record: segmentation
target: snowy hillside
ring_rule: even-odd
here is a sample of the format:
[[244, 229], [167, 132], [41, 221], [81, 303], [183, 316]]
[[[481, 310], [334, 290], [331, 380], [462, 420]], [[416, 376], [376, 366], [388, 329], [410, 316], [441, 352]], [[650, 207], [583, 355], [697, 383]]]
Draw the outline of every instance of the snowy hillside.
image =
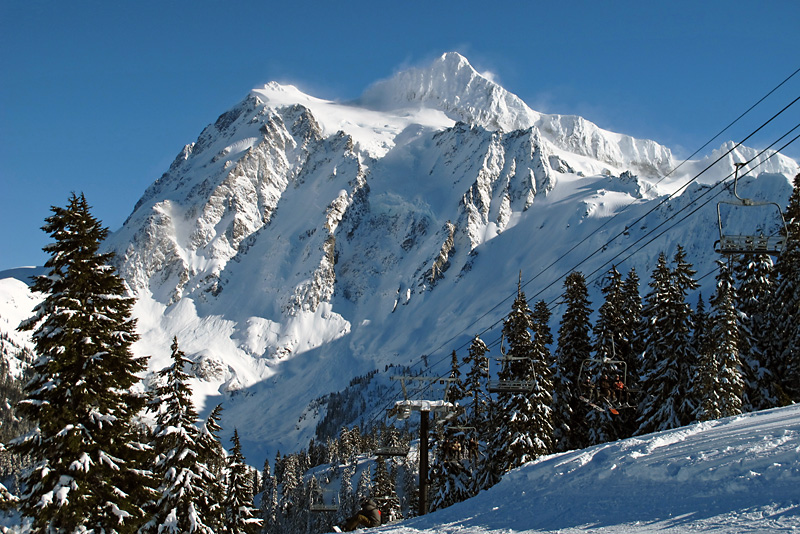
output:
[[[256, 466], [278, 449], [289, 452], [307, 444], [326, 408], [313, 400], [345, 388], [354, 377], [397, 364], [441, 374], [451, 352], [475, 334], [491, 328], [506, 314], [521, 272], [528, 299], [550, 302], [556, 322], [563, 278], [574, 268], [585, 273], [595, 302], [602, 274], [615, 264], [622, 273], [635, 266], [644, 286], [660, 251], [672, 256], [677, 244], [683, 244], [700, 277], [704, 295], [711, 294], [717, 233], [716, 202], [732, 194], [712, 185], [730, 175], [734, 162], [753, 160], [739, 186], [743, 195], [785, 203], [799, 165], [790, 159], [728, 144], [703, 160], [690, 162], [668, 175], [677, 164], [667, 147], [604, 130], [579, 117], [541, 114], [492, 81], [478, 74], [464, 57], [449, 52], [424, 69], [412, 69], [370, 86], [358, 101], [343, 103], [318, 99], [289, 86], [272, 83], [256, 89], [207, 128], [179, 154], [168, 170], [146, 190], [124, 225], [110, 236], [105, 245], [116, 253], [118, 270], [137, 296], [138, 353], [150, 355], [152, 371], [167, 366], [170, 342], [175, 335], [193, 364], [195, 398], [202, 413], [222, 401], [224, 435], [239, 430], [247, 458]], [[374, 398], [375, 415], [395, 398]], [[747, 222], [763, 228], [775, 222], [766, 218]], [[488, 343], [500, 337], [496, 328], [483, 335]], [[388, 372], [375, 378], [388, 384]], [[680, 189], [705, 170], [686, 190]]]
[[800, 530], [800, 407], [794, 406], [704, 423], [542, 458], [507, 474], [499, 484], [473, 498], [435, 513], [377, 529], [373, 532], [431, 534], [515, 534], [588, 532], [610, 534], [701, 532], [730, 533], [753, 532], [795, 532]]
[[33, 351], [33, 345], [28, 334], [16, 330], [21, 321], [29, 317], [33, 309], [42, 299], [41, 295], [29, 292], [30, 277], [45, 273], [42, 269], [31, 267], [0, 271], [0, 355], [8, 365], [9, 372], [15, 377], [20, 378], [25, 363], [20, 357], [27, 351]]

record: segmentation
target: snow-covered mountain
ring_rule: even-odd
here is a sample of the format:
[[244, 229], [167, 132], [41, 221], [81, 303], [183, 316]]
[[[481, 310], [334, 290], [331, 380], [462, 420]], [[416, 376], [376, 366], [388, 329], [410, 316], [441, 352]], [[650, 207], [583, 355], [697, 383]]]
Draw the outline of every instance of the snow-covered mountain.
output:
[[[167, 366], [172, 336], [195, 363], [195, 392], [200, 410], [224, 402], [223, 426], [229, 434], [237, 427], [249, 459], [257, 466], [265, 455], [305, 445], [325, 412], [325, 402], [311, 402], [326, 394], [344, 389], [354, 377], [397, 364], [442, 373], [452, 351], [505, 316], [521, 272], [528, 298], [556, 303], [564, 277], [574, 268], [585, 273], [596, 295], [600, 278], [613, 262], [623, 273], [634, 266], [645, 284], [659, 251], [671, 257], [677, 244], [683, 244], [700, 277], [713, 270], [713, 243], [718, 237], [715, 204], [722, 197], [710, 186], [730, 174], [734, 161], [749, 161], [757, 151], [727, 143], [703, 160], [689, 162], [670, 174], [677, 164], [668, 149], [654, 142], [609, 132], [579, 117], [541, 114], [473, 68], [463, 56], [448, 52], [426, 68], [410, 69], [373, 85], [356, 102], [321, 101], [290, 86], [272, 83], [254, 90], [183, 149], [167, 171], [148, 188], [121, 229], [112, 234], [105, 245], [116, 253], [119, 271], [138, 298], [135, 310], [142, 338], [134, 350], [151, 356], [151, 369]], [[787, 202], [791, 179], [800, 169], [794, 160], [777, 155], [755, 159], [739, 188], [742, 195]], [[721, 160], [683, 191], [683, 185], [721, 156]], [[676, 196], [649, 213], [666, 195], [679, 192]], [[500, 337], [496, 328], [484, 335], [488, 342]], [[695, 202], [714, 200], [693, 214]], [[702, 281], [707, 296], [713, 276]], [[378, 398], [375, 408], [393, 399]]]

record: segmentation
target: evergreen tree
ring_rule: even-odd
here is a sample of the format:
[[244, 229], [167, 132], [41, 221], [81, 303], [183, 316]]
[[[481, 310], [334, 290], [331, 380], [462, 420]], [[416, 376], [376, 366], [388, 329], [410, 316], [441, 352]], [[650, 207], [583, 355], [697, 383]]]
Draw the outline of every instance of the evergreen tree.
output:
[[393, 484], [393, 490], [392, 497], [385, 507], [386, 514], [385, 516], [384, 523], [388, 523], [398, 521], [404, 517], [400, 495], [400, 491], [402, 487], [402, 480], [400, 474], [399, 464], [393, 460], [390, 464], [389, 476]]
[[689, 390], [690, 378], [697, 371], [697, 354], [692, 351], [691, 336], [691, 309], [686, 302], [686, 293], [697, 285], [692, 278], [694, 272], [686, 261], [683, 249], [679, 246], [675, 258], [675, 269], [671, 270], [663, 253], [659, 257], [650, 282], [651, 290], [646, 297], [642, 312], [644, 352], [641, 361], [640, 379], [643, 395], [639, 405], [638, 434], [675, 428], [694, 421], [696, 409], [691, 402], [693, 395]]
[[[435, 430], [431, 448], [433, 459], [429, 469], [428, 477], [431, 488], [430, 510], [435, 510], [465, 499], [471, 495], [473, 485], [472, 465], [466, 454], [468, 436], [476, 436], [477, 427], [467, 427], [467, 418], [466, 411], [458, 410], [443, 421]], [[467, 389], [462, 382], [457, 355], [453, 350], [451, 362], [450, 381], [448, 388], [448, 400], [459, 405], [464, 398]]]
[[695, 351], [699, 354], [705, 354], [708, 350], [710, 331], [709, 317], [705, 310], [704, 300], [702, 294], [699, 294], [697, 304], [692, 317], [694, 328], [693, 333], [692, 344]]
[[788, 229], [786, 245], [776, 262], [774, 271], [776, 283], [776, 287], [769, 305], [768, 326], [769, 338], [767, 342], [768, 352], [775, 357], [775, 372], [778, 379], [779, 403], [800, 402], [800, 173], [794, 179], [794, 187], [784, 216]]
[[215, 532], [223, 531], [225, 517], [223, 503], [225, 496], [225, 486], [222, 482], [227, 475], [227, 455], [220, 441], [219, 434], [221, 430], [220, 422], [222, 409], [222, 405], [218, 404], [210, 413], [201, 427], [198, 438], [197, 462], [207, 467], [203, 474], [211, 478], [204, 482], [205, 491], [200, 497], [200, 503], [199, 507], [207, 525]]
[[253, 504], [253, 489], [251, 485], [252, 479], [249, 475], [248, 469], [241, 451], [241, 446], [238, 432], [235, 428], [231, 441], [233, 445], [229, 459], [228, 468], [227, 493], [224, 505], [226, 518], [224, 532], [228, 534], [253, 534], [259, 531], [262, 521], [257, 515]]
[[403, 459], [402, 493], [403, 497], [401, 505], [404, 517], [413, 517], [417, 516], [419, 509], [419, 492], [417, 464], [418, 460], [410, 455]]
[[674, 293], [671, 326], [671, 336], [670, 340], [679, 365], [679, 385], [677, 393], [679, 401], [677, 405], [679, 410], [678, 415], [683, 426], [694, 421], [696, 406], [691, 403], [692, 396], [688, 391], [692, 376], [696, 375], [698, 363], [698, 355], [694, 351], [691, 343], [693, 326], [691, 320], [693, 312], [687, 301], [688, 293], [698, 288], [698, 284], [693, 278], [696, 273], [691, 264], [686, 261], [686, 253], [682, 246], [678, 245], [673, 261], [672, 280], [672, 286]]
[[464, 359], [464, 363], [468, 368], [464, 389], [465, 409], [465, 421], [470, 425], [478, 429], [483, 427], [488, 409], [488, 400], [486, 393], [489, 369], [489, 360], [486, 356], [488, 349], [486, 345], [479, 337], [475, 336]]
[[[710, 335], [706, 332], [702, 337], [698, 336], [697, 348], [699, 356], [699, 364], [697, 373], [693, 380], [693, 395], [697, 404], [696, 420], [701, 421], [715, 420], [721, 417], [720, 402], [718, 395], [717, 380], [719, 369], [719, 363], [710, 341]], [[702, 303], [702, 298], [698, 303], [698, 314]]]
[[[601, 291], [605, 297], [604, 303], [600, 306], [594, 329], [595, 362], [585, 369], [586, 377], [594, 384], [599, 384], [603, 381], [624, 381], [627, 374], [627, 366], [621, 358], [617, 353], [617, 346], [624, 347], [628, 342], [624, 318], [626, 301], [623, 289], [622, 276], [613, 265], [606, 276], [606, 282]], [[615, 424], [620, 412], [614, 408], [616, 414], [609, 409], [603, 410], [590, 410], [587, 415], [588, 435], [588, 442], [592, 445], [616, 440], [626, 436], [620, 434]], [[610, 388], [606, 390], [607, 396], [596, 399], [597, 405], [611, 408], [618, 404], [618, 399], [611, 399], [614, 393]]]
[[696, 408], [695, 420], [710, 420], [720, 417], [714, 414], [718, 404], [710, 392], [714, 385], [717, 369], [716, 359], [710, 344], [710, 319], [705, 310], [705, 306], [702, 294], [699, 294], [697, 304], [692, 316], [694, 328], [692, 336], [692, 349], [698, 356], [698, 363], [697, 372], [689, 378], [689, 383], [687, 393], [689, 400]]
[[579, 399], [578, 380], [581, 363], [590, 357], [591, 350], [590, 335], [590, 320], [591, 310], [584, 276], [579, 272], [572, 272], [565, 278], [563, 303], [565, 309], [560, 322], [554, 368], [553, 401], [554, 438], [556, 450], [565, 451], [583, 448], [588, 445], [585, 422], [587, 405]]
[[37, 356], [19, 408], [24, 417], [39, 423], [34, 430], [12, 442], [13, 453], [31, 456], [34, 465], [23, 474], [20, 507], [22, 514], [33, 517], [33, 532], [133, 532], [144, 517], [141, 506], [149, 496], [149, 482], [144, 471], [143, 445], [137, 439], [138, 429], [132, 420], [144, 407], [144, 397], [131, 391], [139, 381], [137, 374], [146, 369], [146, 359], [133, 357], [129, 346], [137, 339], [131, 313], [133, 299], [128, 297], [124, 283], [109, 265], [112, 255], [99, 253], [99, 246], [109, 232], [92, 216], [85, 197], [72, 194], [66, 208], [54, 207], [43, 228], [56, 241], [43, 248], [51, 257], [45, 264], [49, 274], [37, 278], [32, 290], [48, 295], [35, 309], [35, 315], [20, 325], [21, 330], [32, 330]]
[[340, 510], [337, 518], [337, 522], [341, 523], [354, 514], [357, 510], [357, 504], [353, 488], [353, 479], [358, 465], [356, 461], [352, 461], [347, 463], [344, 468], [341, 479], [339, 495]]
[[375, 470], [371, 494], [381, 511], [382, 518], [398, 516], [400, 512], [400, 502], [395, 489], [395, 482], [392, 478], [388, 465], [391, 461], [379, 456], [376, 460], [375, 466]]
[[154, 458], [152, 471], [156, 480], [159, 484], [151, 518], [144, 528], [144, 532], [191, 533], [213, 534], [213, 530], [203, 512], [203, 501], [214, 481], [207, 465], [199, 462], [198, 457], [200, 430], [195, 426], [197, 416], [191, 397], [191, 389], [188, 383], [189, 377], [184, 368], [190, 363], [178, 346], [178, 340], [174, 337], [171, 349], [172, 365], [159, 372], [159, 380], [148, 406], [156, 416], [156, 423], [153, 435], [153, 450]]
[[281, 490], [281, 494], [279, 502], [279, 532], [291, 532], [303, 527], [305, 523], [301, 520], [301, 513], [305, 512], [302, 477], [302, 473], [299, 468], [299, 458], [295, 455], [287, 455], [280, 463], [281, 469], [275, 471], [281, 473], [278, 483]]
[[464, 439], [467, 451], [469, 464], [468, 470], [471, 475], [471, 494], [475, 495], [482, 489], [490, 487], [497, 481], [492, 479], [484, 480], [482, 476], [492, 471], [482, 469], [485, 448], [491, 431], [489, 424], [489, 398], [487, 393], [489, 368], [488, 349], [484, 342], [476, 335], [463, 362], [468, 368], [465, 385], [465, 410], [463, 418], [465, 424]]
[[531, 356], [535, 382], [531, 397], [534, 410], [532, 425], [530, 429], [537, 455], [549, 454], [554, 451], [554, 436], [552, 398], [554, 388], [553, 373], [554, 359], [548, 347], [554, 341], [549, 325], [551, 314], [544, 300], [536, 303], [532, 319], [534, 335]]
[[540, 337], [542, 344], [546, 347], [552, 345], [554, 340], [549, 324], [552, 314], [547, 303], [543, 300], [539, 300], [534, 306], [532, 313], [532, 320], [535, 330], [534, 335]]
[[458, 433], [444, 429], [439, 429], [440, 434], [434, 442], [434, 460], [430, 468], [428, 478], [431, 489], [430, 510], [434, 511], [465, 500], [473, 495], [472, 475], [468, 470], [468, 464], [461, 445], [463, 433]]
[[623, 316], [622, 331], [617, 348], [618, 357], [626, 362], [628, 375], [626, 384], [632, 394], [638, 389], [639, 378], [638, 374], [639, 364], [639, 358], [642, 352], [641, 318], [642, 300], [639, 291], [639, 278], [635, 269], [631, 268], [623, 283]]
[[451, 380], [447, 387], [447, 401], [455, 404], [459, 404], [465, 396], [465, 387], [461, 379], [461, 374], [459, 360], [455, 350], [453, 350], [451, 356], [451, 368], [449, 376]]
[[382, 500], [392, 496], [394, 489], [394, 485], [389, 476], [389, 472], [386, 461], [383, 457], [377, 457], [375, 464], [375, 470], [373, 484], [372, 497]]
[[738, 349], [739, 339], [738, 319], [734, 304], [736, 299], [735, 290], [731, 273], [726, 264], [718, 261], [719, 269], [717, 277], [717, 291], [710, 301], [712, 308], [710, 320], [710, 341], [711, 351], [716, 361], [715, 379], [716, 399], [721, 417], [742, 414], [742, 398], [744, 387]]
[[266, 458], [262, 472], [262, 481], [260, 511], [261, 518], [263, 522], [262, 527], [262, 534], [278, 534], [277, 525], [277, 485], [275, 479], [272, 475], [270, 465]]
[[773, 263], [771, 257], [765, 253], [755, 255], [740, 255], [734, 266], [734, 271], [738, 284], [735, 306], [739, 317], [739, 349], [745, 383], [745, 390], [743, 400], [743, 410], [750, 411], [771, 408], [777, 406], [779, 397], [775, 372], [776, 366], [767, 347], [767, 334], [769, 330], [766, 323], [769, 300], [774, 290], [774, 284], [772, 279]]
[[504, 321], [503, 334], [509, 345], [499, 375], [500, 380], [530, 385], [528, 391], [498, 392], [497, 410], [497, 428], [490, 444], [490, 459], [492, 468], [499, 476], [552, 450], [551, 382], [549, 370], [544, 370], [548, 363], [546, 350], [540, 338], [532, 335], [536, 328], [532, 320], [531, 312], [520, 285], [511, 311]]
[[623, 318], [625, 303], [622, 276], [613, 265], [606, 276], [606, 281], [601, 290], [605, 299], [598, 311], [598, 317], [593, 331], [594, 339], [594, 349], [596, 358], [602, 360], [618, 360], [617, 347], [623, 344], [624, 327]]
[[357, 502], [361, 502], [365, 499], [371, 498], [373, 493], [372, 489], [371, 474], [371, 466], [367, 464], [367, 467], [361, 471], [356, 491]]

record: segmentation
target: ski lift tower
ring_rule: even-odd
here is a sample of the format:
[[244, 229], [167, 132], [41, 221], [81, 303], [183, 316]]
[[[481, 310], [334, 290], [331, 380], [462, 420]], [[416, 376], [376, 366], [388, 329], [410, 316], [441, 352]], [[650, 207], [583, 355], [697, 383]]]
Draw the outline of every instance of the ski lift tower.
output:
[[[395, 416], [400, 420], [407, 419], [414, 412], [420, 412], [420, 442], [419, 465], [419, 515], [425, 515], [428, 507], [427, 498], [428, 446], [429, 414], [433, 413], [435, 417], [441, 414], [446, 414], [454, 410], [455, 405], [447, 400], [450, 383], [456, 379], [450, 378], [445, 378], [418, 376], [392, 376], [391, 379], [400, 381], [403, 393], [404, 400], [396, 402], [394, 407], [389, 411], [389, 415]], [[437, 383], [444, 385], [444, 394], [442, 400], [416, 399], [410, 398], [407, 386], [409, 382], [422, 382], [430, 386]], [[425, 386], [424, 391], [429, 388]]]

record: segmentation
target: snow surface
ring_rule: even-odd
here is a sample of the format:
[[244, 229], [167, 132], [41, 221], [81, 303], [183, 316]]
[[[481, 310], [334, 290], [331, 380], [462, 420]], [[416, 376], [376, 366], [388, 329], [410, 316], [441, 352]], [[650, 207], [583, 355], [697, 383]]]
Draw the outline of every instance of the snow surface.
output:
[[713, 421], [545, 457], [508, 473], [499, 484], [471, 499], [434, 513], [369, 531], [400, 534], [476, 534], [581, 533], [625, 534], [703, 532], [726, 534], [749, 532], [800, 532], [800, 405]]

